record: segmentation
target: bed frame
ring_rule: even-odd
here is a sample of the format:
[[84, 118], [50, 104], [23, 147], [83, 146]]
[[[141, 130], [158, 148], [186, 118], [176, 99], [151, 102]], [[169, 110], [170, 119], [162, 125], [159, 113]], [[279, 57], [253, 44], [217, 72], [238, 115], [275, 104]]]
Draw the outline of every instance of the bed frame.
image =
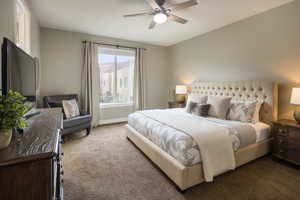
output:
[[[261, 121], [270, 125], [272, 120], [277, 120], [278, 110], [278, 87], [277, 83], [266, 81], [251, 81], [229, 82], [205, 82], [195, 81], [191, 86], [191, 93], [216, 96], [229, 96], [233, 98], [233, 100], [258, 100], [264, 102], [260, 112], [260, 119]], [[203, 172], [201, 163], [191, 166], [185, 166], [160, 148], [129, 125], [126, 125], [127, 129], [127, 138], [133, 142], [139, 149], [163, 171], [179, 188], [183, 191], [193, 186], [204, 182]], [[271, 143], [272, 139], [268, 139], [242, 148], [235, 152], [236, 166], [238, 167], [249, 162], [267, 154], [271, 151]]]

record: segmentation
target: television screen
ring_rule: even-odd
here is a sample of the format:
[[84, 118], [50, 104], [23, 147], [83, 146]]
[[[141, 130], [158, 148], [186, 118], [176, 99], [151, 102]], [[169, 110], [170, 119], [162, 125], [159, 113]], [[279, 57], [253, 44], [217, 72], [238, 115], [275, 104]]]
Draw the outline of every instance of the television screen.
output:
[[2, 93], [5, 94], [10, 90], [16, 91], [20, 92], [23, 96], [27, 97], [29, 101], [35, 101], [36, 93], [36, 77], [35, 60], [29, 55], [21, 49], [8, 39], [4, 38], [2, 46]]

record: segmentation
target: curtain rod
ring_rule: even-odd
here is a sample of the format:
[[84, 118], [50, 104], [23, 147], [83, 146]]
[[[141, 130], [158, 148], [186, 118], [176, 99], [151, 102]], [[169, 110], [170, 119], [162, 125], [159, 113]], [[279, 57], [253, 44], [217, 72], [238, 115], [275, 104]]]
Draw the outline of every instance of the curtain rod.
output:
[[[92, 43], [100, 45], [109, 46], [113, 46], [119, 48], [119, 47], [131, 49], [136, 49], [134, 50], [139, 49], [137, 47], [133, 47], [121, 45], [117, 45], [108, 43], [104, 43], [92, 42]], [[139, 48], [141, 49], [146, 51], [148, 49], [144, 48]], [[88, 41], [84, 40], [86, 41], [82, 41], [82, 43], [86, 43]]]

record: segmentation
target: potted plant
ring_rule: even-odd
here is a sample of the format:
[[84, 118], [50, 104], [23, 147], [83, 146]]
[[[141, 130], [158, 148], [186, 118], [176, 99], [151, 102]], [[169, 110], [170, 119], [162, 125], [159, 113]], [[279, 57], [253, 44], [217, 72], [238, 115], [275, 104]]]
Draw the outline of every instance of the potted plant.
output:
[[4, 95], [0, 96], [0, 149], [3, 149], [9, 146], [12, 137], [12, 133], [13, 129], [20, 128], [20, 129], [25, 128], [26, 128], [28, 124], [27, 123], [24, 117], [25, 114], [29, 109], [31, 107], [24, 104], [26, 98], [19, 93], [11, 90], [6, 94], [8, 95]]

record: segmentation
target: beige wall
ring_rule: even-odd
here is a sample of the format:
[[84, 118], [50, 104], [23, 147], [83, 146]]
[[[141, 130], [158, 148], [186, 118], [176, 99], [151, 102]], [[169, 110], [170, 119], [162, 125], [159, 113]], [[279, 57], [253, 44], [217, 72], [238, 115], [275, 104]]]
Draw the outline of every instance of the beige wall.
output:
[[205, 81], [221, 81], [262, 79], [271, 80], [278, 80], [280, 83], [280, 105], [279, 112], [281, 118], [290, 118], [294, 107], [289, 104], [290, 91], [291, 86], [300, 85], [300, 1], [294, 2], [239, 22], [209, 33], [180, 43], [169, 48], [170, 68], [169, 89], [169, 100], [171, 97], [170, 90], [180, 83], [188, 84], [197, 79]]
[[[3, 37], [6, 37], [11, 40], [14, 41], [15, 28], [15, 16], [16, 10], [15, 3], [16, 5], [16, 0], [0, 0], [0, 42], [2, 45]], [[32, 11], [30, 4], [28, 4], [26, 0], [23, 0], [29, 8], [31, 17], [30, 31], [31, 45], [31, 52], [30, 54], [34, 57], [40, 57], [40, 42], [39, 33], [40, 31], [39, 24], [35, 15]], [[0, 64], [1, 62], [1, 47], [0, 49]], [[0, 75], [0, 79], [1, 81], [1, 77]], [[0, 84], [1, 86], [1, 82], [0, 80]]]
[[[3, 37], [6, 37], [13, 41], [14, 41], [15, 27], [15, 8], [16, 0], [0, 0], [0, 41], [2, 44]], [[30, 54], [34, 57], [39, 57], [40, 55], [40, 42], [39, 35], [40, 29], [38, 21], [36, 17], [31, 8], [31, 5], [25, 0], [22, 1], [29, 7], [31, 20], [30, 26], [31, 50]]]
[[[42, 28], [41, 31], [41, 46], [42, 68], [41, 96], [57, 94], [80, 93], [81, 74], [82, 64], [82, 45], [81, 41], [86, 40], [91, 40], [97, 42], [112, 43], [116, 44], [147, 48], [144, 64], [146, 68], [147, 91], [146, 106], [148, 109], [155, 108], [162, 108], [166, 107], [167, 101], [167, 83], [166, 78], [168, 74], [167, 69], [168, 65], [167, 48], [158, 46], [144, 44], [128, 41], [115, 39], [104, 37], [72, 32], [55, 30], [54, 29]], [[101, 112], [101, 120], [128, 117], [126, 116], [134, 110], [129, 107], [120, 107], [122, 108], [106, 109]]]
[[[12, 0], [0, 0], [0, 45], [2, 45], [3, 37], [6, 37], [10, 39], [11, 40], [13, 40], [14, 36], [14, 5]], [[0, 48], [0, 66], [2, 66], [2, 48]], [[2, 70], [0, 70], [0, 89], [2, 85]]]

